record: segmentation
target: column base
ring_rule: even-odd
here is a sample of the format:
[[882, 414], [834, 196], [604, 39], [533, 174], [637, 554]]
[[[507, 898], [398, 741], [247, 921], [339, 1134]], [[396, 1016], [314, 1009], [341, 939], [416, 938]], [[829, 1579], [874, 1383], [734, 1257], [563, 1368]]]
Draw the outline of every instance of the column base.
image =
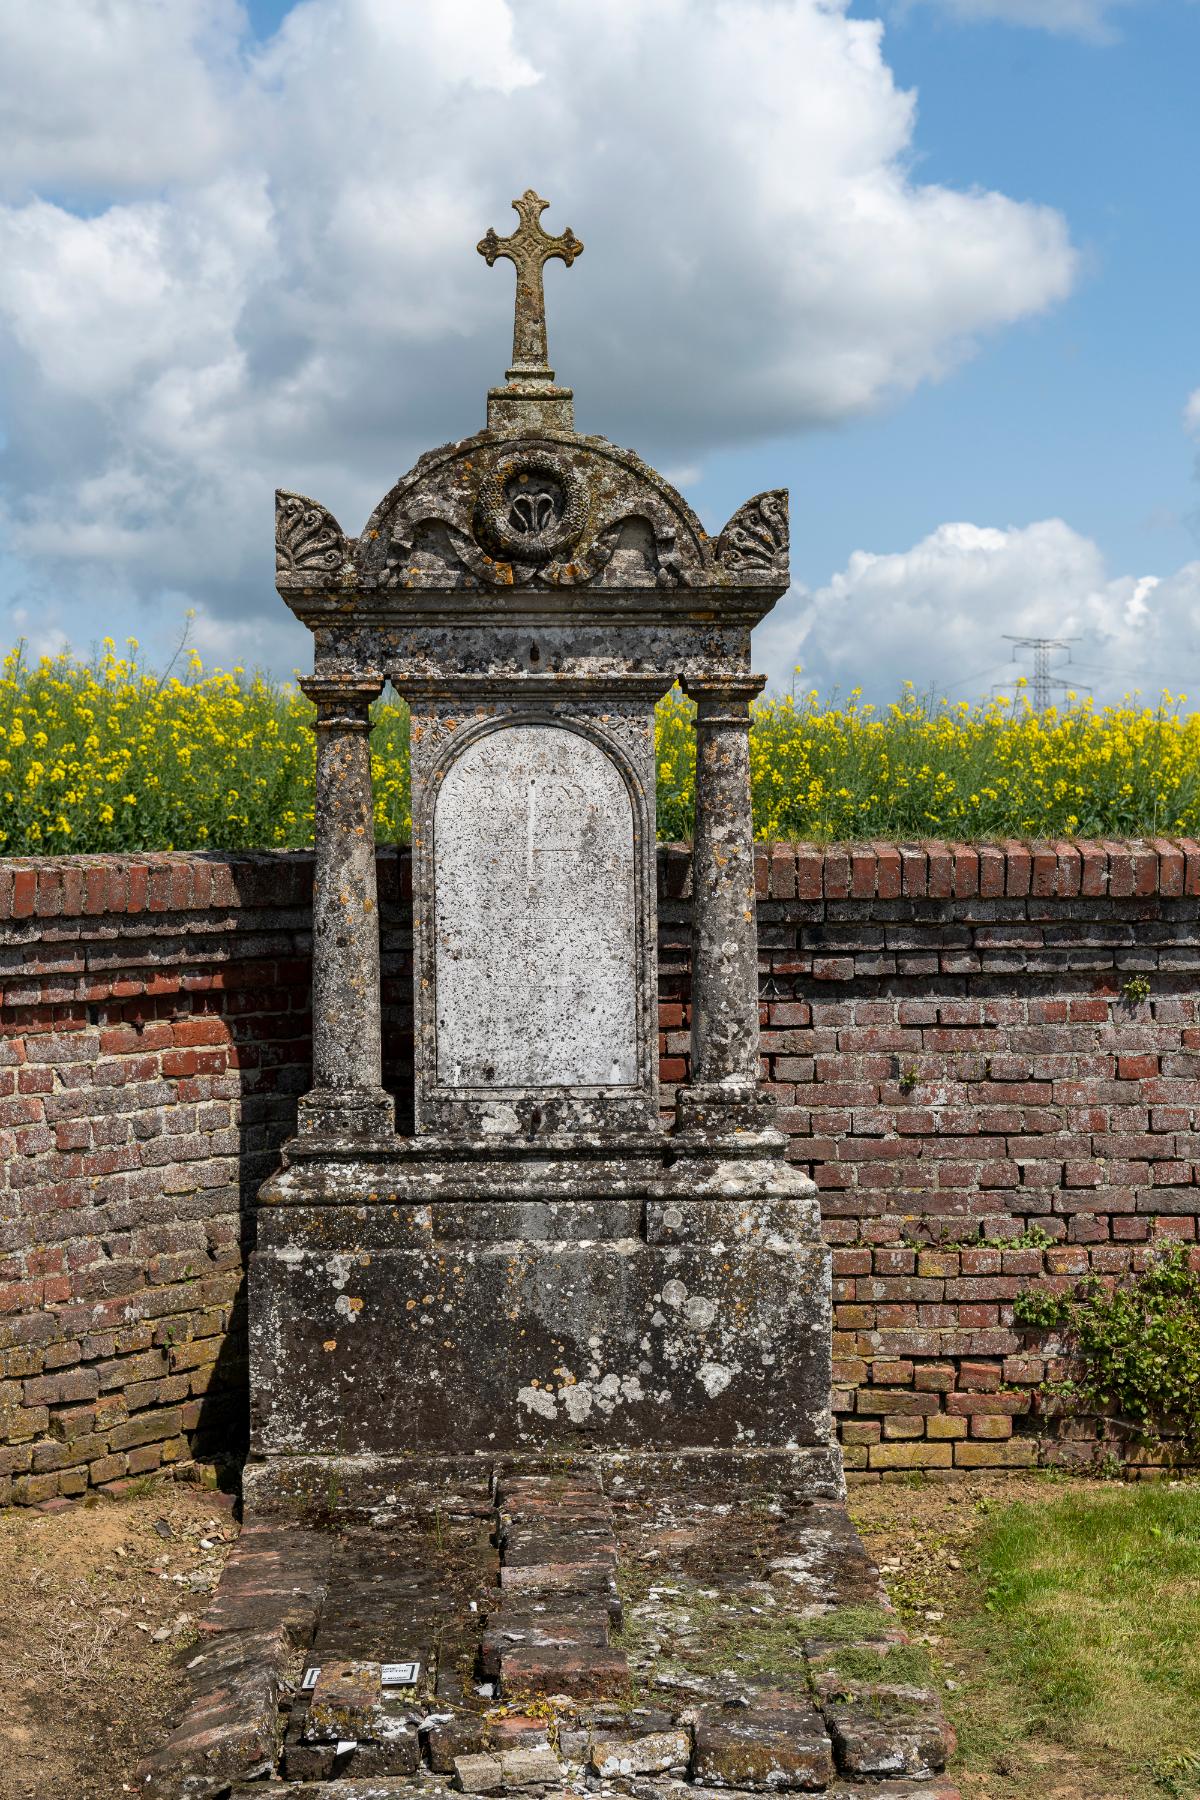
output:
[[315, 1088], [298, 1099], [297, 1135], [303, 1138], [350, 1139], [356, 1142], [370, 1142], [393, 1139], [395, 1135], [395, 1103], [392, 1095], [381, 1089], [337, 1089]]
[[693, 1083], [681, 1087], [677, 1092], [675, 1136], [715, 1132], [719, 1134], [750, 1132], [777, 1140], [780, 1150], [786, 1147], [787, 1139], [775, 1126], [776, 1109], [773, 1101], [750, 1083], [726, 1086], [716, 1083]]
[[573, 431], [573, 390], [542, 380], [531, 380], [520, 371], [510, 370], [508, 386], [489, 389], [487, 400], [487, 430], [506, 436], [548, 430]]

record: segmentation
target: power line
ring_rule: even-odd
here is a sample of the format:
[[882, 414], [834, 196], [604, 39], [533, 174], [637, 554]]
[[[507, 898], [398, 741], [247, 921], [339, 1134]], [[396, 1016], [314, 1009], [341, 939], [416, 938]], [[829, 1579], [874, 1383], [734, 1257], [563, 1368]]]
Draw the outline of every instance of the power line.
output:
[[935, 684], [935, 691], [939, 691], [947, 695], [964, 686], [972, 684], [994, 673], [999, 669], [1009, 665], [1001, 663], [994, 663], [984, 668], [946, 684]]

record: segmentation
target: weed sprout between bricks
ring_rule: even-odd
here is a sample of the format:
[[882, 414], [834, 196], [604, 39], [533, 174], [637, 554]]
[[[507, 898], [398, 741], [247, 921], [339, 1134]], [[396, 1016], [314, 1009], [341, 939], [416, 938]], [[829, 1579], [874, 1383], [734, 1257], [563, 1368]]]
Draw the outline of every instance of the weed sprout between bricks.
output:
[[[1089, 700], [1038, 715], [1023, 700], [933, 705], [907, 685], [896, 703], [877, 710], [854, 693], [841, 705], [822, 705], [818, 694], [763, 701], [752, 710], [751, 758], [756, 837], [823, 842], [869, 838], [1115, 836], [1192, 833], [1200, 827], [1200, 713], [1184, 711], [1186, 696], [1166, 696], [1153, 708], [1136, 697], [1099, 709]], [[19, 645], [0, 670], [0, 851], [9, 855], [158, 849], [302, 847], [312, 842], [314, 750], [311, 705], [295, 687], [239, 668], [206, 672], [197, 653], [188, 652], [182, 674], [150, 672], [139, 662], [134, 639], [123, 657], [107, 639], [96, 659], [27, 658]], [[691, 836], [695, 781], [693, 706], [675, 689], [657, 708], [658, 833], [664, 840]], [[376, 834], [380, 842], [405, 841], [411, 832], [406, 708], [385, 697], [371, 709]]]

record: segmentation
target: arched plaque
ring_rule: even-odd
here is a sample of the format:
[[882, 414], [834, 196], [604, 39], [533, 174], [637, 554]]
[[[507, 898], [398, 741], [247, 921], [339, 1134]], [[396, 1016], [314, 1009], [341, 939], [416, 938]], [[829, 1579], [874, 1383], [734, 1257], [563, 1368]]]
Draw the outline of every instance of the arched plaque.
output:
[[437, 1080], [440, 1087], [474, 1089], [630, 1087], [638, 1081], [634, 819], [626, 781], [602, 747], [577, 731], [547, 723], [517, 723], [477, 737], [455, 760], [441, 781], [434, 812], [435, 999]]

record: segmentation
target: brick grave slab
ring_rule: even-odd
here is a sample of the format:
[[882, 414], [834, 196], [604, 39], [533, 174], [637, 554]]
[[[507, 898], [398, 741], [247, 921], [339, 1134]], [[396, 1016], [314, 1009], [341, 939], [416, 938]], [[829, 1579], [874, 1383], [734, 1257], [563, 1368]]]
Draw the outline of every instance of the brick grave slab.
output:
[[627, 1471], [601, 1476], [579, 1465], [551, 1472], [503, 1469], [450, 1487], [420, 1486], [310, 1522], [264, 1519], [246, 1527], [189, 1654], [187, 1713], [161, 1750], [138, 1769], [133, 1790], [154, 1800], [229, 1800], [278, 1792], [309, 1800], [382, 1800], [394, 1795], [625, 1794], [636, 1800], [716, 1800], [780, 1790], [895, 1800], [960, 1800], [943, 1771], [954, 1737], [843, 1504], [800, 1501], [773, 1488], [706, 1484], [698, 1494]]

